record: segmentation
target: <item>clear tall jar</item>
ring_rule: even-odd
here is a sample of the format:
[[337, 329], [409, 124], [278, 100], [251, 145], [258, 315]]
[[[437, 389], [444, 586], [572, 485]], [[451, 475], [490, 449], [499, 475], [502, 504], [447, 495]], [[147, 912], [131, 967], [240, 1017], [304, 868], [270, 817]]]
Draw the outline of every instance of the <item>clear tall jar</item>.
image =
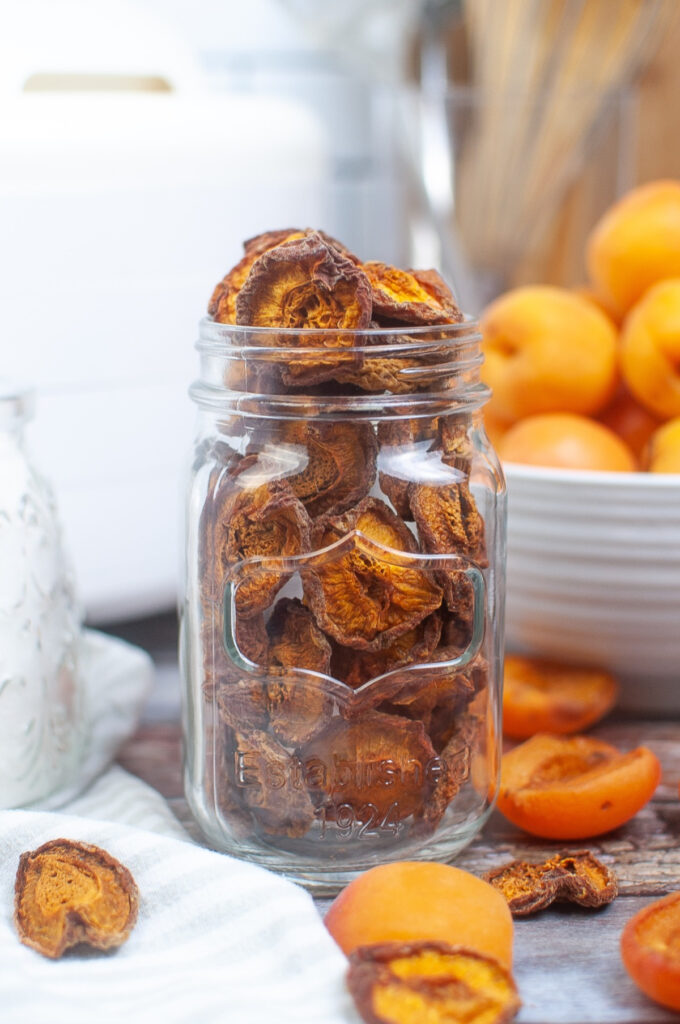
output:
[[201, 375], [190, 391], [199, 409], [187, 507], [186, 580], [181, 612], [186, 795], [197, 821], [211, 845], [294, 877], [318, 892], [333, 892], [361, 870], [395, 859], [450, 859], [477, 834], [492, 806], [498, 782], [505, 552], [505, 486], [499, 463], [484, 433], [480, 410], [489, 393], [479, 380], [479, 334], [472, 320], [448, 326], [325, 332], [231, 327], [205, 319], [200, 330]]
[[85, 713], [82, 682], [78, 673], [77, 654], [80, 630], [80, 609], [77, 605], [72, 574], [64, 548], [54, 499], [50, 486], [29, 460], [24, 440], [24, 426], [34, 411], [32, 393], [13, 388], [0, 381], [0, 600], [0, 808], [24, 806], [44, 798], [72, 781], [81, 759], [85, 735]]

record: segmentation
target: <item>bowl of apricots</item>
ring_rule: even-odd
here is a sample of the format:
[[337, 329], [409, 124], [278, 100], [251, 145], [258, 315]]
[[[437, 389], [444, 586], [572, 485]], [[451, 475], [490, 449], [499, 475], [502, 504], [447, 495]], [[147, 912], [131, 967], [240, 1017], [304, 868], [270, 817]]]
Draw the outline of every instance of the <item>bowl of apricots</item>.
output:
[[680, 181], [658, 181], [639, 187], [622, 198], [593, 226], [585, 252], [590, 284], [577, 290], [540, 285], [516, 288], [496, 298], [480, 317], [485, 357], [484, 378], [493, 391], [485, 416], [486, 429], [502, 460], [508, 484], [508, 574], [506, 634], [508, 648], [565, 662], [594, 664], [614, 672], [622, 682], [620, 704], [632, 710], [680, 710], [680, 374]]

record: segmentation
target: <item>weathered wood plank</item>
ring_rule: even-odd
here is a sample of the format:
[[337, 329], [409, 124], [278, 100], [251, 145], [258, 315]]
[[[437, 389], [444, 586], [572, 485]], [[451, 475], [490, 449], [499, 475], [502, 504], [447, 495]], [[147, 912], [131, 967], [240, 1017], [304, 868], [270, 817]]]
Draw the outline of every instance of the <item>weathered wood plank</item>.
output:
[[[604, 837], [579, 843], [551, 843], [527, 836], [495, 813], [479, 837], [455, 860], [458, 866], [479, 875], [502, 862], [518, 857], [540, 860], [563, 848], [590, 848], [618, 873], [621, 895], [612, 905], [594, 913], [571, 907], [555, 907], [535, 917], [516, 921], [515, 962], [514, 971], [524, 1006], [517, 1020], [522, 1024], [664, 1024], [678, 1019], [676, 1015], [650, 1002], [633, 984], [624, 971], [619, 954], [620, 933], [626, 921], [652, 898], [680, 887], [680, 801], [677, 794], [680, 777], [680, 725], [673, 722], [612, 721], [598, 728], [596, 735], [626, 750], [643, 743], [654, 749], [663, 764], [664, 778], [653, 800], [628, 825]], [[182, 795], [179, 727], [177, 723], [145, 725], [125, 746], [119, 762], [158, 789], [165, 796], [177, 817], [195, 841], [203, 841]], [[320, 914], [324, 913], [330, 900], [316, 900]]]

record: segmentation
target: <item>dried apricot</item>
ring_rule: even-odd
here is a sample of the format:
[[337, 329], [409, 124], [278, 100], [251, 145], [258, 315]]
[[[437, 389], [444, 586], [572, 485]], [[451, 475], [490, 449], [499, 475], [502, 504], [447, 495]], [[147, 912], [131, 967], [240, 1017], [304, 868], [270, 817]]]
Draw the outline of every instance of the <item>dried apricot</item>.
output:
[[562, 665], [542, 659], [516, 655], [506, 655], [504, 677], [503, 704], [503, 731], [506, 736], [519, 740], [528, 738], [538, 732], [565, 734], [577, 733], [589, 727], [605, 715], [615, 704], [618, 693], [618, 685], [611, 674], [602, 670]]
[[674, 892], [644, 908], [628, 921], [621, 935], [621, 954], [625, 968], [633, 980], [650, 999], [680, 1012], [680, 892]]
[[208, 313], [218, 322], [228, 324], [236, 324], [236, 298], [247, 278], [251, 268], [257, 258], [269, 249], [289, 239], [303, 237], [304, 232], [292, 228], [266, 232], [245, 241], [243, 246], [245, 255], [222, 279], [215, 287], [208, 306]]
[[504, 895], [513, 916], [525, 916], [546, 908], [555, 901], [573, 902], [583, 907], [598, 908], [612, 901], [618, 893], [618, 883], [614, 873], [588, 851], [581, 851], [573, 854], [559, 854], [540, 864], [516, 860], [488, 872], [484, 878]]
[[521, 1005], [514, 982], [508, 971], [497, 960], [468, 949], [433, 940], [407, 943], [388, 943], [361, 947], [350, 955], [347, 984], [360, 1014], [367, 1024], [452, 1024], [464, 1021], [468, 1024], [504, 1024], [513, 1018]]
[[367, 327], [371, 318], [371, 294], [367, 277], [357, 265], [324, 240], [317, 231], [305, 237], [282, 243], [259, 256], [236, 300], [236, 318], [239, 325], [261, 327], [336, 329], [360, 330]]
[[379, 815], [383, 820], [387, 814], [394, 823], [417, 811], [433, 788], [430, 766], [436, 762], [436, 754], [421, 723], [396, 716], [370, 711], [354, 722], [337, 717], [300, 750], [300, 758], [310, 773], [315, 767], [317, 782], [316, 789], [326, 795], [328, 818], [332, 819], [339, 807], [350, 807], [359, 822]]
[[[309, 550], [310, 520], [302, 504], [285, 481], [262, 482], [262, 477], [251, 457], [243, 459], [205, 508], [203, 537], [204, 541], [203, 559], [204, 593], [214, 601], [221, 601], [229, 572], [238, 562], [252, 557], [294, 555]], [[267, 608], [286, 581], [285, 575], [273, 571], [255, 572], [239, 584], [236, 591], [236, 614], [251, 616]]]
[[334, 421], [330, 422], [293, 420], [282, 425], [280, 444], [295, 447], [301, 454], [302, 468], [286, 476], [286, 480], [313, 519], [322, 514], [338, 514], [349, 509], [368, 494], [375, 480], [377, 452], [377, 439], [370, 423]]
[[355, 688], [396, 668], [406, 665], [427, 661], [439, 642], [441, 631], [441, 617], [435, 612], [412, 629], [393, 640], [391, 644], [377, 651], [368, 651], [334, 644], [332, 649], [331, 670], [334, 677]]
[[402, 564], [383, 555], [377, 545], [397, 551], [416, 553], [416, 540], [399, 517], [381, 500], [370, 497], [342, 516], [324, 516], [315, 521], [312, 534], [312, 545], [316, 551], [355, 534], [354, 545], [344, 553], [304, 574], [305, 599], [322, 629], [342, 645], [377, 651], [391, 644], [395, 638], [407, 632], [439, 607], [442, 597], [441, 589], [429, 573], [409, 564], [407, 560]]
[[136, 884], [128, 869], [104, 850], [90, 844], [61, 838], [47, 842], [35, 850], [23, 853], [20, 858], [15, 884], [14, 922], [22, 942], [49, 958], [57, 959], [68, 949], [82, 943], [100, 950], [108, 950], [124, 943], [135, 925], [138, 912], [138, 892]]
[[370, 261], [361, 265], [372, 286], [372, 304], [373, 314], [387, 320], [404, 324], [427, 325], [454, 323], [462, 320], [462, 315], [448, 286], [435, 271], [407, 271], [376, 261]]
[[581, 839], [602, 834], [620, 826], [636, 814], [653, 795], [661, 775], [659, 760], [649, 749], [641, 747], [624, 754], [608, 743], [586, 736], [563, 737], [546, 734], [538, 734], [503, 756], [498, 808], [514, 824], [532, 834], [551, 839]]

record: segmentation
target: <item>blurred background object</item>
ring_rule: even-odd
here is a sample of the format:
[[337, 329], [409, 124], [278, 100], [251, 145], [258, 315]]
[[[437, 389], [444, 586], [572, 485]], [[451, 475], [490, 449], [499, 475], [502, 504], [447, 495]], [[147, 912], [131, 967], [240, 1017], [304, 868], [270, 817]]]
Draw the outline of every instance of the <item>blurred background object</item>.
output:
[[97, 622], [130, 619], [168, 609], [174, 605], [179, 555], [178, 494], [193, 419], [185, 391], [194, 374], [193, 339], [213, 285], [240, 256], [241, 240], [267, 228], [320, 225], [362, 255], [405, 265], [443, 265], [466, 307], [474, 313], [488, 295], [521, 281], [581, 282], [584, 233], [613, 198], [633, 181], [680, 173], [680, 152], [673, 101], [680, 90], [680, 30], [676, 0], [351, 0], [322, 6], [309, 0], [254, 0], [243, 6], [208, 0], [5, 0], [0, 9], [0, 305], [4, 313], [2, 370], [36, 385], [43, 415], [32, 431], [32, 447], [54, 482], [88, 619]]
[[505, 288], [527, 282], [581, 283], [583, 239], [596, 219], [635, 179], [635, 114], [632, 98], [633, 83], [651, 62], [677, 11], [674, 4], [663, 0], [430, 0], [424, 12], [418, 57], [421, 88], [417, 101], [420, 134], [416, 159], [420, 164], [426, 201], [439, 238], [442, 261], [451, 275], [460, 277], [459, 291], [464, 307], [476, 311]]

